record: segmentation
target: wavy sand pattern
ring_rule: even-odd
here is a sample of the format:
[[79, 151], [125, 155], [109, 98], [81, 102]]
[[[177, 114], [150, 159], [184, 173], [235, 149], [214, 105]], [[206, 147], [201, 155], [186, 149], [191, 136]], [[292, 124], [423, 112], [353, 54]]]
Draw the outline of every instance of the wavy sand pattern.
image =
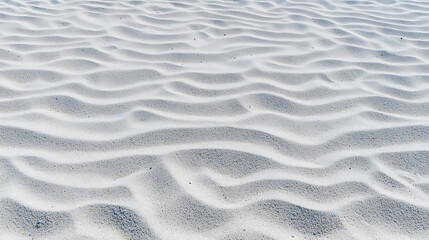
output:
[[42, 1], [4, 0], [0, 5], [0, 239], [113, 239], [428, 239], [429, 228], [429, 2], [409, 0], [357, 1], [322, 0], [314, 1], [285, 0], [269, 1], [212, 1], [46, 0]]

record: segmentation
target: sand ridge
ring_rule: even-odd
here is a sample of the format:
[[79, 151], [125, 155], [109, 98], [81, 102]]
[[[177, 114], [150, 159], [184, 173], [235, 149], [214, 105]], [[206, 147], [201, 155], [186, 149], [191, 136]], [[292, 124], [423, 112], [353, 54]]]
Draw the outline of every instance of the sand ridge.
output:
[[266, 1], [222, 0], [205, 1], [63, 0], [5, 0], [0, 6], [0, 239], [98, 239], [339, 239], [426, 239], [429, 234], [429, 54], [429, 4], [423, 1], [402, 0], [362, 1], [319, 0], [315, 1], [281, 0]]

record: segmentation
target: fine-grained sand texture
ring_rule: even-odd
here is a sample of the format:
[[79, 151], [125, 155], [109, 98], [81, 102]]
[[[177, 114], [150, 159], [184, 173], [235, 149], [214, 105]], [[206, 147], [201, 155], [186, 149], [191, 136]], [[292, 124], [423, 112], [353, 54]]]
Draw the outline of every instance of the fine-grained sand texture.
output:
[[0, 6], [0, 239], [95, 240], [115, 240], [294, 239], [410, 239], [429, 240], [429, 1], [383, 0], [359, 1], [325, 0], [310, 1], [292, 0], [256, 1], [246, 0], [183, 1], [83, 0], [2, 0]]

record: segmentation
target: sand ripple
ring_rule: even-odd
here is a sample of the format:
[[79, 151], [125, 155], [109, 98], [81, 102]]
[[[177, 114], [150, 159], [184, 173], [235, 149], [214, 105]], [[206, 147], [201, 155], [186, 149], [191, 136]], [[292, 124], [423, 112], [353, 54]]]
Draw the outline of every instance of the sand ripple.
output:
[[336, 1], [330, 0], [308, 1], [162, 1], [58, 0], [28, 1], [9, 0], [0, 2], [0, 177], [0, 239], [299, 239], [426, 239], [429, 234], [429, 64], [429, 3], [422, 1]]

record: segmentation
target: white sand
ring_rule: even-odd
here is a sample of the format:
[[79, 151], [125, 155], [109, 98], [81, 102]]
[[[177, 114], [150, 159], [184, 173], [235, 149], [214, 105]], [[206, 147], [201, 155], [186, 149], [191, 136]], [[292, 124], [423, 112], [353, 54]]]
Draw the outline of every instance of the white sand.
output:
[[429, 239], [429, 3], [425, 1], [391, 0], [375, 1], [311, 1], [289, 0], [267, 1], [140, 1], [118, 0], [3, 0], [0, 6], [0, 239], [100, 240], [139, 239], [226, 239]]

